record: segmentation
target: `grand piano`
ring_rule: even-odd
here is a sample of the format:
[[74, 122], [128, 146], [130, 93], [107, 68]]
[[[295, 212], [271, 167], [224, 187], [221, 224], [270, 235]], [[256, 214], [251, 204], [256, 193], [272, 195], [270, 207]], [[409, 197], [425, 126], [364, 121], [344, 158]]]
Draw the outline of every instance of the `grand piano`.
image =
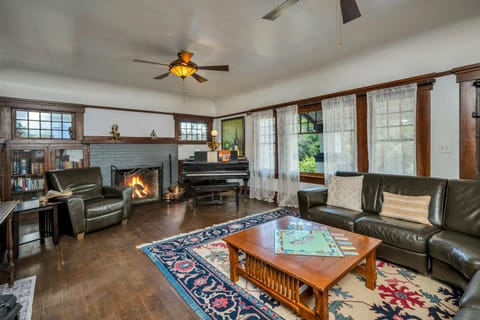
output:
[[237, 160], [226, 162], [212, 162], [196, 161], [193, 159], [186, 159], [183, 163], [183, 167], [181, 175], [185, 188], [187, 199], [190, 193], [191, 187], [195, 185], [212, 183], [213, 184], [219, 184], [226, 183], [226, 180], [231, 179], [242, 179], [244, 187], [243, 190], [244, 195], [246, 195], [246, 188], [249, 178], [249, 161], [245, 158], [241, 158]]

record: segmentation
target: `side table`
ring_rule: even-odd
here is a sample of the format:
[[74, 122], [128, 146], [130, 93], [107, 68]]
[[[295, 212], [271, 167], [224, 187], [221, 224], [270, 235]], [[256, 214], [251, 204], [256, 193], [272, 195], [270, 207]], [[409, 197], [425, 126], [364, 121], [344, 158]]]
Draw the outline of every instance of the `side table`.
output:
[[[58, 206], [61, 202], [51, 202], [44, 204], [40, 204], [39, 200], [31, 200], [29, 201], [19, 202], [16, 206], [13, 212], [13, 237], [14, 249], [13, 247], [14, 258], [17, 259], [19, 254], [19, 245], [28, 243], [39, 240], [43, 243], [46, 236], [52, 236], [55, 246], [58, 246], [59, 240], [58, 213]], [[40, 238], [30, 239], [21, 243], [19, 237], [19, 214], [33, 213], [37, 212], [39, 216], [39, 228]]]

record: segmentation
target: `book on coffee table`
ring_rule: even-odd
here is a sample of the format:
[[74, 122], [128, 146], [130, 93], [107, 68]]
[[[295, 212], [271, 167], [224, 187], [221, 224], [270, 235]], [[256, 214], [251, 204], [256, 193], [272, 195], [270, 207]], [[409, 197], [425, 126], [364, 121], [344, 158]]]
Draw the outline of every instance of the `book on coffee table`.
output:
[[344, 255], [332, 236], [328, 230], [306, 230], [284, 229], [279, 229], [274, 232], [275, 240], [275, 253], [282, 254], [306, 255], [313, 256], [344, 257]]

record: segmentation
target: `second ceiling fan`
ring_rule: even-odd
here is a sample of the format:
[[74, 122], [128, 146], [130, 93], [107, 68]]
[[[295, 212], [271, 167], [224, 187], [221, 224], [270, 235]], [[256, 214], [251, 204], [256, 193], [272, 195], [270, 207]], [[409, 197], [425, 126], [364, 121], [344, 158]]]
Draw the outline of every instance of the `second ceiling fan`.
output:
[[224, 71], [229, 71], [229, 66], [227, 65], [203, 66], [199, 66], [190, 60], [194, 53], [183, 50], [178, 53], [178, 59], [174, 60], [170, 64], [166, 64], [157, 62], [135, 59], [132, 61], [137, 62], [144, 63], [167, 66], [169, 67], [169, 71], [154, 78], [158, 80], [165, 78], [171, 73], [180, 77], [184, 79], [189, 76], [191, 76], [196, 80], [201, 83], [208, 81], [206, 78], [196, 73], [198, 69], [199, 70]]
[[[345, 24], [360, 17], [361, 15], [359, 8], [355, 0], [339, 0], [340, 2], [341, 12], [342, 16], [343, 24]], [[281, 15], [284, 10], [296, 4], [300, 0], [286, 0], [278, 6], [261, 18], [268, 20], [274, 21], [276, 19]]]

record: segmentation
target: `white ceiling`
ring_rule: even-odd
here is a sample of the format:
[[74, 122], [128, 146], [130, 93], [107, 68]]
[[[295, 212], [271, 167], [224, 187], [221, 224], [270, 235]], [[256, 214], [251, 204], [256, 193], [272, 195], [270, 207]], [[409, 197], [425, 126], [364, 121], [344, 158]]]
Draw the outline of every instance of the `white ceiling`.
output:
[[[294, 76], [323, 66], [339, 58], [372, 49], [380, 45], [472, 17], [480, 15], [480, 0], [357, 0], [363, 16], [343, 26], [343, 49], [337, 48], [336, 26], [337, 4], [339, 0], [301, 0], [273, 22], [260, 18], [285, 0], [50, 0], [0, 0], [0, 69], [15, 68], [156, 90], [180, 94], [185, 90], [195, 96], [214, 100], [254, 89], [269, 82]], [[154, 77], [167, 71], [168, 67], [134, 63], [133, 58], [168, 63], [176, 58], [176, 53], [182, 49], [194, 52], [192, 60], [199, 65], [229, 64], [230, 72], [198, 71], [210, 81], [200, 84], [190, 77], [185, 80], [183, 88], [182, 80], [172, 75], [162, 80], [153, 80]]]

